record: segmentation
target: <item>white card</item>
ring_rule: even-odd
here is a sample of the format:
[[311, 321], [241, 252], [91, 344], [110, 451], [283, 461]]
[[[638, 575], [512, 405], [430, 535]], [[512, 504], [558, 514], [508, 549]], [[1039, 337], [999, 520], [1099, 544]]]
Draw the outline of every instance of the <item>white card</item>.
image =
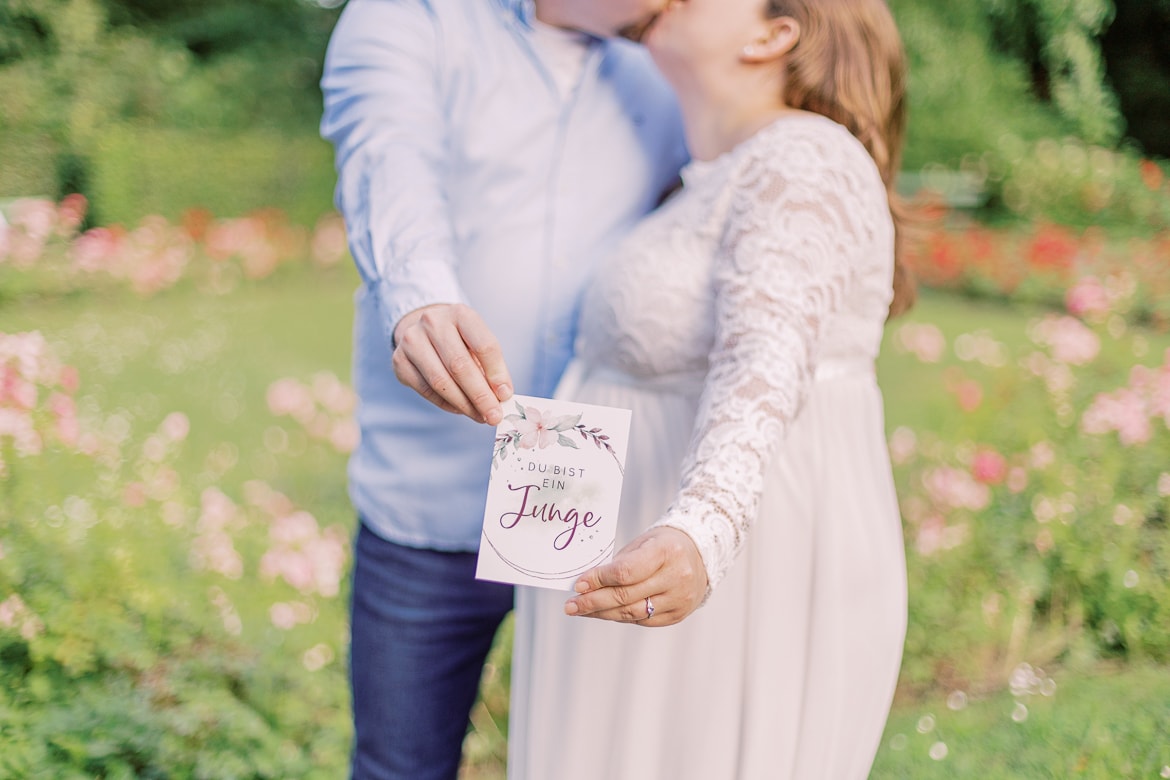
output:
[[582, 573], [609, 560], [613, 556], [631, 414], [629, 410], [526, 396], [515, 396], [504, 405], [505, 417], [497, 428], [477, 570], [478, 579], [568, 590]]

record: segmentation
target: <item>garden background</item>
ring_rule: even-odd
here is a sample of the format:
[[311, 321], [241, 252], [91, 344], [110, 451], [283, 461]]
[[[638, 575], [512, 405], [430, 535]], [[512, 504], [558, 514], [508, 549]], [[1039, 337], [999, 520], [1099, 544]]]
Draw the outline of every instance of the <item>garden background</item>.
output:
[[[349, 538], [355, 523], [345, 495], [344, 458], [357, 441], [348, 376], [351, 297], [357, 282], [331, 202], [331, 152], [316, 136], [322, 54], [338, 9], [302, 0], [0, 0], [0, 209], [12, 225], [0, 237], [0, 778], [333, 778], [343, 776], [350, 739], [345, 673]], [[935, 219], [913, 260], [924, 290], [917, 308], [889, 325], [879, 369], [905, 527], [911, 585], [910, 626], [898, 695], [873, 778], [1170, 778], [1170, 15], [1168, 0], [890, 0], [910, 51], [912, 116], [902, 189], [932, 192]], [[501, 778], [506, 740], [509, 630], [496, 647], [466, 745], [465, 778]]]

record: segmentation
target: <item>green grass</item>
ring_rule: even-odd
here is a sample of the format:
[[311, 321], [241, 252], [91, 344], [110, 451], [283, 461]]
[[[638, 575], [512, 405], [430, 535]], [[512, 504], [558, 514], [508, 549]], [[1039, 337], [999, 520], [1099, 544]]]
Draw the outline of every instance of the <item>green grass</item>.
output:
[[[125, 412], [137, 437], [154, 428], [170, 411], [186, 412], [192, 425], [179, 468], [198, 482], [236, 487], [251, 478], [265, 479], [300, 505], [310, 507], [322, 523], [353, 522], [345, 493], [344, 460], [324, 447], [297, 440], [297, 423], [270, 415], [265, 399], [270, 383], [288, 375], [305, 381], [317, 371], [329, 371], [349, 381], [351, 298], [357, 276], [348, 265], [330, 272], [294, 270], [260, 283], [244, 285], [228, 296], [213, 296], [182, 288], [145, 300], [126, 294], [72, 297], [49, 301], [6, 302], [0, 308], [0, 331], [41, 330], [61, 360], [77, 367], [81, 377], [78, 406], [85, 409], [87, 395], [104, 413]], [[275, 425], [292, 431], [291, 456], [276, 458], [264, 445], [264, 433]]]
[[[296, 440], [295, 423], [271, 417], [264, 398], [270, 382], [287, 375], [304, 379], [321, 370], [348, 377], [354, 273], [348, 267], [328, 272], [288, 269], [261, 283], [246, 283], [228, 296], [209, 296], [184, 286], [147, 300], [120, 293], [44, 299], [11, 299], [0, 304], [0, 331], [42, 330], [64, 361], [77, 366], [82, 378], [81, 397], [107, 413], [120, 412], [130, 420], [136, 438], [152, 429], [171, 410], [185, 411], [192, 424], [180, 465], [185, 481], [232, 490], [251, 478], [264, 479], [326, 523], [354, 523], [345, 492], [344, 458], [322, 446]], [[1055, 696], [1026, 696], [1027, 718], [1017, 723], [1011, 716], [1016, 703], [1008, 692], [969, 701], [963, 709], [948, 710], [945, 692], [899, 701], [890, 720], [872, 777], [877, 778], [1157, 778], [1170, 762], [1170, 676], [1164, 669], [1136, 668], [1125, 670], [1049, 670], [1057, 682]], [[938, 386], [939, 370], [887, 346], [879, 368], [887, 402], [888, 427], [942, 428], [955, 412], [952, 398]], [[508, 635], [505, 631], [488, 673], [484, 697], [473, 714], [474, 729], [468, 740], [464, 778], [501, 778], [505, 754]], [[1022, 342], [1027, 321], [1040, 312], [926, 293], [908, 320], [937, 323], [951, 342], [960, 333], [983, 328], [1014, 347]], [[275, 425], [291, 432], [292, 444], [278, 457], [265, 446], [265, 436]], [[1151, 334], [1149, 352], [1153, 360], [1170, 342], [1170, 337]], [[932, 760], [929, 750], [938, 743], [946, 744], [946, 758]], [[329, 674], [317, 684], [344, 686], [341, 674]], [[345, 611], [344, 593], [324, 608]], [[962, 366], [950, 352], [943, 362]], [[54, 487], [46, 499], [60, 500]]]
[[[1031, 695], [1016, 699], [1006, 692], [984, 700], [968, 701], [962, 709], [951, 710], [942, 695], [934, 700], [899, 704], [892, 713], [871, 778], [878, 780], [906, 778], [952, 780], [1008, 780], [1154, 778], [1170, 776], [1170, 708], [1170, 676], [1165, 669], [1140, 668], [1121, 671], [1102, 670], [1093, 676], [1073, 676], [1055, 672], [1056, 688], [1053, 696]], [[939, 761], [930, 756], [944, 752], [938, 745], [946, 745], [945, 754]]]

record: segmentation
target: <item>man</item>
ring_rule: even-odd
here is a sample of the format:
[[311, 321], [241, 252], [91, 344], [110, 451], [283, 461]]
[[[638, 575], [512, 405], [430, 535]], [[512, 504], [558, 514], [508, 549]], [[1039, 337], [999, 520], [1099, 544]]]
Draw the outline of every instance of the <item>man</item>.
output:
[[351, 0], [333, 33], [322, 83], [326, 101], [321, 133], [337, 146], [338, 198], [362, 281], [356, 300], [354, 372], [362, 440], [349, 465], [350, 493], [362, 522], [356, 542], [352, 611], [351, 676], [355, 732], [354, 778], [454, 778], [483, 663], [497, 628], [512, 605], [512, 588], [474, 579], [494, 431], [512, 392], [549, 395], [572, 351], [577, 302], [592, 263], [660, 199], [685, 157], [676, 105], [643, 51], [630, 42], [607, 37], [650, 20], [664, 0]]

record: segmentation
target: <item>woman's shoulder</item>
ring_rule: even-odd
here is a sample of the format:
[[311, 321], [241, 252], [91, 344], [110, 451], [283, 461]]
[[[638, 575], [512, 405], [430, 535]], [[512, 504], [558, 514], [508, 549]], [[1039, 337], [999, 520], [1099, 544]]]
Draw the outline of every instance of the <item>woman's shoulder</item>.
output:
[[812, 112], [794, 111], [784, 114], [760, 130], [745, 146], [740, 168], [746, 173], [753, 169], [770, 170], [787, 178], [821, 177], [827, 175], [845, 175], [880, 180], [875, 163], [863, 144], [845, 127], [829, 118]]

